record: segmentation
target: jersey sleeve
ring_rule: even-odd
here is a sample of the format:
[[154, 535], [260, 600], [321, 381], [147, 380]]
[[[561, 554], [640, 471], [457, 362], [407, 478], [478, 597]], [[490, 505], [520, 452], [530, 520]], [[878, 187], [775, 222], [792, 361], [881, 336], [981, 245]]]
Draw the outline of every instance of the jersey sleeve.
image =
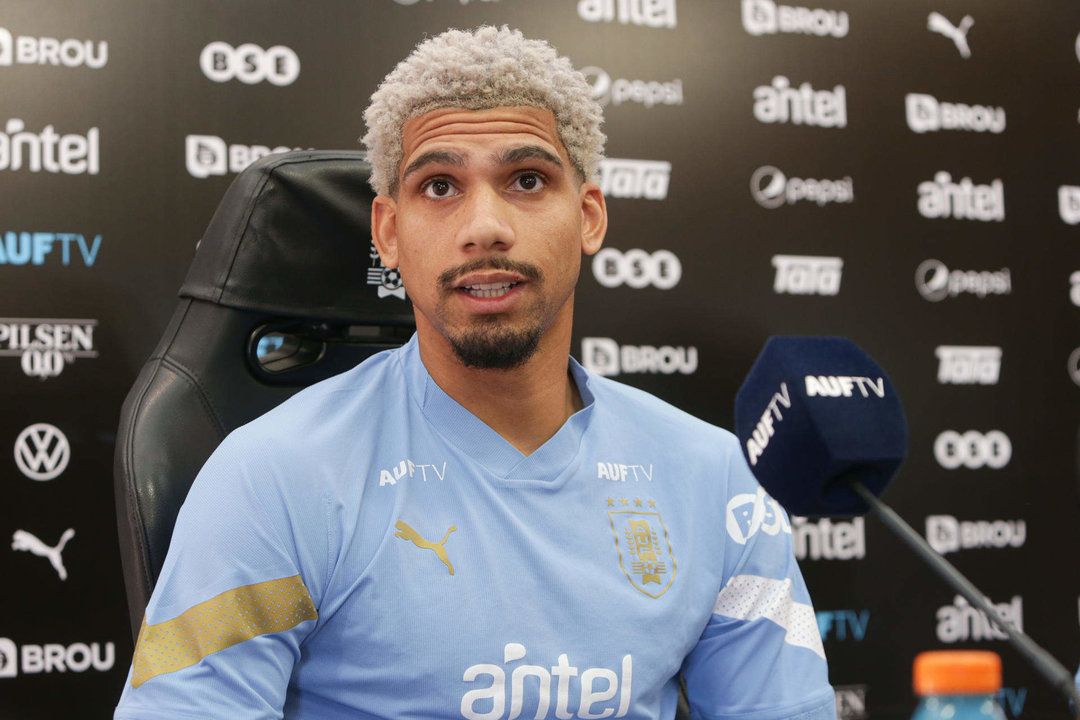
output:
[[828, 680], [827, 664], [811, 600], [793, 553], [791, 527], [784, 509], [763, 490], [751, 474], [737, 446], [729, 456], [726, 506], [723, 533], [723, 584], [718, 593], [713, 611], [697, 643], [682, 666], [693, 719], [714, 720], [737, 717], [741, 720], [815, 720], [836, 717], [834, 694]]
[[164, 566], [146, 610], [128, 677], [114, 716], [116, 720], [144, 720], [185, 718], [247, 720], [281, 717], [289, 680], [306, 637], [316, 625], [329, 548], [326, 540], [311, 541], [311, 537], [327, 538], [325, 504], [316, 496], [289, 500], [280, 465], [272, 460], [273, 450], [252, 441], [237, 440], [235, 434], [226, 439], [202, 469], [180, 511]]

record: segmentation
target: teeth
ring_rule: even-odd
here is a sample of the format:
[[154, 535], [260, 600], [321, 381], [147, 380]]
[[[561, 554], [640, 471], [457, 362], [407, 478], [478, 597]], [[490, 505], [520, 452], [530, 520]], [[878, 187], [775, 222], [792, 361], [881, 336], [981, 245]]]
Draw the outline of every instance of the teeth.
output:
[[477, 298], [491, 298], [500, 297], [506, 294], [516, 283], [504, 282], [506, 283], [499, 283], [479, 284], [471, 286], [467, 286], [463, 288], [470, 295]]

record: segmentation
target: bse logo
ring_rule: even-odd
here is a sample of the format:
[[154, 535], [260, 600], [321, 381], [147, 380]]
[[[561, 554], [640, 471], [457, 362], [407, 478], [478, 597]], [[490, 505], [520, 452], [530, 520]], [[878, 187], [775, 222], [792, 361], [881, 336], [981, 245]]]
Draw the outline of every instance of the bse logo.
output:
[[782, 532], [790, 535], [792, 530], [785, 514], [778, 502], [768, 495], [760, 486], [755, 493], [743, 493], [734, 495], [727, 504], [726, 515], [726, 529], [732, 540], [743, 546], [759, 531], [771, 536], [776, 536]]
[[590, 22], [612, 22], [617, 20], [621, 24], [630, 24], [654, 28], [675, 28], [677, 23], [676, 10], [676, 0], [579, 0], [577, 8], [580, 19]]
[[99, 174], [99, 128], [89, 128], [86, 135], [73, 134], [59, 135], [50, 123], [39, 133], [26, 131], [24, 121], [13, 117], [5, 123], [5, 132], [0, 132], [0, 170], [19, 171], [25, 166], [30, 172], [62, 173], [72, 175], [86, 174], [95, 175]]
[[68, 465], [71, 453], [69, 441], [60, 429], [48, 423], [36, 423], [24, 429], [18, 436], [14, 445], [14, 459], [19, 470], [27, 477], [36, 481], [49, 481], [61, 475]]
[[0, 66], [9, 66], [13, 64], [31, 64], [76, 67], [84, 65], [92, 69], [101, 69], [108, 61], [108, 44], [104, 41], [97, 42], [96, 55], [93, 40], [80, 41], [75, 39], [61, 40], [49, 37], [13, 36], [7, 28], [0, 27]]
[[775, 255], [771, 259], [776, 271], [773, 289], [776, 294], [836, 296], [839, 292], [841, 283], [843, 260], [838, 257], [815, 256]]
[[1002, 222], [1005, 218], [1005, 207], [1003, 183], [1001, 179], [996, 179], [987, 185], [974, 184], [970, 177], [962, 177], [958, 183], [954, 183], [950, 172], [940, 171], [935, 174], [933, 181], [920, 182], [917, 189], [919, 196], [917, 207], [920, 214], [925, 218], [936, 219], [948, 218]]
[[186, 139], [186, 166], [190, 175], [197, 178], [204, 178], [214, 175], [224, 175], [228, 173], [239, 173], [256, 160], [269, 154], [287, 152], [294, 149], [286, 146], [271, 148], [267, 146], [255, 145], [226, 144], [222, 138], [214, 136], [188, 135]]
[[1022, 547], [1026, 539], [1026, 524], [1024, 520], [960, 521], [949, 515], [931, 515], [926, 518], [926, 539], [933, 549], [942, 554], [968, 549], [991, 548]]
[[841, 38], [848, 34], [850, 25], [847, 13], [828, 10], [778, 5], [772, 0], [742, 0], [742, 21], [744, 29], [751, 35], [758, 36], [765, 34], [788, 33], [802, 33], [821, 37], [830, 36]]
[[683, 105], [683, 86], [680, 78], [668, 82], [648, 81], [619, 78], [614, 79], [602, 68], [590, 66], [580, 70], [591, 86], [591, 97], [603, 106], [610, 104], [617, 106], [625, 102], [632, 102], [641, 104], [648, 108], [658, 105]]
[[750, 182], [750, 190], [753, 198], [760, 205], [768, 209], [773, 209], [803, 201], [812, 202], [820, 207], [832, 203], [850, 203], [854, 201], [853, 184], [850, 176], [837, 180], [828, 180], [806, 179], [795, 177], [789, 178], [780, 170], [773, 166], [762, 166], [753, 173]]
[[633, 289], [641, 289], [651, 285], [663, 290], [671, 289], [680, 281], [682, 272], [681, 263], [671, 251], [659, 250], [652, 253], [639, 249], [633, 249], [623, 252], [617, 249], [608, 247], [601, 250], [593, 257], [592, 270], [596, 279], [603, 287], [612, 288], [625, 284]]
[[1059, 214], [1063, 222], [1070, 225], [1080, 224], [1080, 186], [1060, 186], [1058, 191], [1059, 207]]
[[997, 271], [951, 270], [941, 261], [934, 259], [929, 259], [922, 262], [917, 268], [915, 274], [915, 286], [920, 295], [929, 301], [936, 302], [963, 294], [972, 294], [981, 299], [991, 295], [1006, 295], [1011, 293], [1011, 274], [1008, 268]]
[[916, 133], [934, 132], [940, 130], [960, 130], [1001, 134], [1006, 128], [1006, 114], [1004, 108], [943, 102], [927, 94], [910, 93], [905, 97], [906, 117], [909, 128]]
[[660, 347], [624, 345], [620, 347], [614, 339], [585, 337], [582, 341], [582, 365], [588, 370], [602, 376], [615, 376], [621, 374], [645, 373], [670, 375], [676, 373], [687, 375], [694, 373], [698, 366], [698, 351], [696, 347], [674, 347], [665, 345]]
[[77, 358], [95, 358], [99, 356], [93, 345], [93, 332], [98, 320], [68, 319], [52, 319], [46, 320], [23, 318], [0, 318], [0, 356], [20, 357], [22, 370], [28, 376], [42, 379], [58, 376], [67, 364], [73, 363]]
[[597, 181], [604, 196], [614, 198], [663, 200], [667, 197], [672, 164], [666, 161], [621, 159], [604, 158], [599, 162]]
[[762, 123], [787, 123], [828, 128], [843, 128], [847, 126], [846, 91], [843, 85], [836, 85], [833, 90], [814, 90], [808, 81], [803, 83], [796, 89], [792, 87], [788, 78], [784, 76], [775, 76], [771, 85], [756, 87], [753, 93], [754, 101], [753, 112], [755, 119]]
[[942, 346], [935, 348], [935, 355], [940, 359], [937, 379], [940, 384], [966, 384], [997, 385], [1000, 375], [1002, 348], [994, 346]]
[[934, 444], [934, 455], [940, 466], [948, 470], [958, 469], [963, 466], [969, 469], [978, 469], [984, 467], [992, 469], [1001, 469], [1008, 464], [1012, 456], [1012, 447], [1010, 439], [1003, 431], [993, 430], [983, 433], [972, 430], [962, 434], [950, 429], [939, 434]]
[[297, 78], [300, 72], [300, 60], [292, 49], [279, 45], [263, 50], [260, 46], [248, 43], [235, 48], [224, 42], [217, 41], [209, 44], [201, 51], [199, 59], [200, 68], [206, 77], [215, 82], [223, 83], [235, 78], [246, 84], [255, 84], [265, 80], [276, 86], [286, 86], [292, 84]]

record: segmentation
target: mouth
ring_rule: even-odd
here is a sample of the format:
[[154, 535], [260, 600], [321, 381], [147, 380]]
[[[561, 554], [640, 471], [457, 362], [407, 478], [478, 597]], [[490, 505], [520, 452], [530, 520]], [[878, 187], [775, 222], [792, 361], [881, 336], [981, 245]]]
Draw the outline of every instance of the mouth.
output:
[[457, 289], [474, 298], [483, 299], [490, 299], [503, 297], [513, 289], [521, 284], [521, 282], [508, 282], [475, 283], [459, 286]]

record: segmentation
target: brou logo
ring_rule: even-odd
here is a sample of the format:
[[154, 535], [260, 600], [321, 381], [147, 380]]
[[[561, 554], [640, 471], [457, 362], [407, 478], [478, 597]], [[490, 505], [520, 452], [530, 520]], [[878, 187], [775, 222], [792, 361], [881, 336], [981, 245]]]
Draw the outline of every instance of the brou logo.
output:
[[588, 22], [610, 22], [617, 21], [622, 24], [631, 24], [655, 28], [675, 28], [677, 23], [676, 10], [676, 0], [579, 0], [577, 8], [579, 17]]
[[831, 36], [839, 38], [846, 36], [850, 27], [848, 14], [845, 12], [778, 5], [772, 0], [742, 0], [742, 21], [744, 29], [751, 35], [759, 36], [765, 34], [788, 33], [800, 33], [820, 36]]
[[617, 249], [608, 247], [600, 250], [594, 257], [592, 264], [593, 275], [603, 287], [612, 288], [625, 284], [633, 289], [641, 289], [651, 285], [663, 290], [671, 289], [680, 281], [682, 272], [681, 263], [672, 251], [660, 250], [651, 253], [640, 249], [632, 249], [624, 252]]
[[966, 549], [1020, 547], [1024, 545], [1026, 538], [1026, 525], [1025, 520], [959, 521], [952, 515], [931, 515], [926, 518], [926, 539], [933, 549], [942, 554]]
[[943, 263], [935, 259], [930, 259], [921, 263], [916, 270], [915, 277], [916, 290], [928, 301], [937, 302], [949, 297], [955, 297], [961, 294], [972, 294], [982, 299], [988, 295], [1005, 295], [1011, 293], [1011, 275], [1008, 267], [998, 271], [951, 270]]
[[60, 672], [82, 673], [90, 669], [100, 672], [111, 670], [115, 662], [115, 647], [113, 642], [99, 643], [86, 643], [78, 642], [68, 645], [49, 643], [43, 645], [25, 644], [18, 648], [10, 638], [0, 638], [0, 677], [16, 677], [20, 670], [24, 674], [32, 674]]
[[46, 257], [54, 251], [56, 245], [60, 245], [60, 261], [63, 266], [70, 266], [72, 257], [71, 245], [74, 241], [85, 267], [93, 266], [102, 241], [102, 235], [97, 235], [88, 241], [84, 235], [74, 233], [20, 232], [7, 231], [0, 236], [0, 264], [21, 265], [31, 264], [38, 266], [45, 264]]
[[804, 82], [796, 89], [791, 87], [789, 79], [784, 76], [775, 76], [771, 85], [757, 87], [753, 92], [754, 102], [753, 112], [756, 119], [763, 123], [788, 123], [829, 128], [843, 128], [847, 126], [846, 103], [846, 92], [844, 86], [838, 84], [832, 91], [826, 90], [815, 91], [808, 82]]
[[922, 133], [943, 130], [960, 130], [1001, 134], [1006, 128], [1006, 116], [1004, 108], [956, 103], [940, 102], [931, 95], [911, 93], [906, 96], [906, 115], [909, 128], [916, 133]]
[[696, 347], [674, 347], [665, 345], [660, 347], [624, 345], [620, 347], [617, 342], [609, 338], [591, 338], [587, 337], [582, 339], [582, 365], [587, 369], [599, 375], [614, 376], [624, 373], [694, 374], [698, 365], [698, 352]]
[[98, 354], [93, 345], [93, 332], [98, 320], [90, 319], [56, 319], [0, 318], [0, 357], [21, 357], [21, 368], [27, 376], [43, 379], [59, 375], [67, 364], [74, 362], [78, 358], [97, 358]]
[[667, 197], [672, 163], [665, 161], [618, 159], [604, 158], [599, 164], [597, 180], [605, 197], [662, 200]]
[[[526, 658], [527, 650], [523, 644], [507, 643], [504, 648], [503, 666], [487, 663], [472, 665], [465, 670], [462, 678], [465, 683], [476, 683], [490, 677], [489, 687], [471, 689], [464, 693], [460, 705], [460, 714], [468, 720], [500, 720], [525, 716], [535, 707], [534, 718], [548, 718], [553, 694], [555, 701], [555, 716], [559, 718], [584, 718], [625, 717], [629, 710], [632, 693], [632, 656], [627, 654], [622, 657], [620, 674], [608, 668], [580, 668], [570, 665], [567, 653], [560, 654], [556, 663], [551, 666], [522, 664], [512, 669], [502, 667]], [[527, 687], [536, 689], [536, 695], [526, 691], [526, 678], [532, 678]], [[506, 715], [508, 694], [510, 702], [510, 713]]]
[[751, 194], [761, 206], [772, 209], [788, 204], [804, 201], [816, 203], [819, 207], [831, 203], [851, 203], [854, 199], [852, 178], [848, 176], [840, 180], [828, 180], [806, 179], [794, 177], [789, 179], [781, 170], [772, 166], [764, 166], [757, 169], [752, 176], [750, 183]]
[[199, 64], [205, 76], [216, 82], [226, 82], [235, 78], [246, 84], [254, 84], [265, 80], [276, 86], [284, 86], [294, 83], [300, 72], [300, 60], [291, 48], [279, 45], [263, 50], [260, 46], [248, 43], [235, 48], [224, 42], [217, 41], [209, 44], [200, 52]]
[[214, 175], [224, 175], [228, 172], [239, 173], [256, 160], [269, 154], [287, 152], [295, 148], [285, 146], [271, 147], [258, 145], [251, 146], [235, 144], [227, 145], [222, 138], [214, 136], [190, 135], [186, 137], [186, 166], [190, 175], [197, 178], [204, 178]]
[[940, 171], [934, 175], [934, 181], [926, 181], [919, 184], [918, 189], [919, 198], [917, 204], [919, 213], [924, 217], [933, 219], [948, 218], [1002, 222], [1005, 218], [1005, 209], [1003, 181], [997, 178], [987, 185], [977, 185], [968, 177], [961, 178], [958, 183], [954, 183], [950, 174], [944, 171]]
[[98, 42], [96, 48], [94, 42], [89, 40], [83, 41], [72, 39], [61, 40], [49, 37], [15, 36], [7, 29], [0, 27], [0, 66], [9, 66], [15, 64], [33, 64], [72, 67], [84, 66], [98, 70], [106, 65], [108, 57], [108, 44], [104, 41]]
[[604, 106], [611, 104], [617, 106], [625, 102], [634, 102], [649, 108], [655, 105], [683, 105], [683, 86], [680, 78], [668, 82], [648, 81], [619, 78], [612, 80], [611, 76], [602, 68], [590, 66], [580, 70], [592, 87], [591, 97]]
[[70, 459], [70, 445], [64, 433], [57, 427], [47, 423], [36, 423], [24, 429], [17, 438], [14, 445], [14, 457], [17, 466], [26, 477], [38, 481], [47, 481], [58, 477], [66, 468]]
[[25, 131], [25, 124], [21, 119], [13, 118], [6, 121], [5, 132], [0, 132], [0, 170], [19, 171], [25, 166], [30, 172], [45, 172], [77, 175], [84, 174], [96, 175], [99, 171], [99, 128], [90, 128], [84, 136], [76, 134], [58, 135], [52, 125], [48, 125], [39, 133]]
[[997, 385], [1000, 375], [1002, 348], [993, 346], [943, 346], [936, 347], [935, 354], [939, 359], [938, 382], [942, 384], [968, 384]]
[[779, 255], [774, 255], [771, 262], [776, 269], [774, 284], [774, 293], [779, 294], [812, 295], [833, 296], [839, 293], [841, 283], [843, 260], [838, 257]]

